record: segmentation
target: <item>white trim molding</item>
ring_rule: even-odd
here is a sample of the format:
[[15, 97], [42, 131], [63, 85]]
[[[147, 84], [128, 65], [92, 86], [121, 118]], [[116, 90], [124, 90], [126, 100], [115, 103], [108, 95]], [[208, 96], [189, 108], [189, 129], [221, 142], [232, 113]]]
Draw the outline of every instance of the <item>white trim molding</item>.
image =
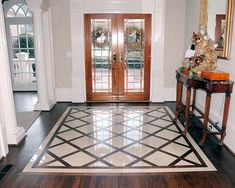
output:
[[71, 102], [72, 100], [72, 88], [56, 88], [56, 98], [57, 102]]
[[[6, 131], [7, 142], [8, 144], [17, 145], [25, 136], [25, 131], [23, 127], [17, 127], [15, 108], [14, 104], [12, 88], [11, 77], [8, 54], [7, 46], [7, 42], [5, 30], [5, 25], [2, 4], [0, 6], [0, 61], [0, 113], [0, 120], [2, 124], [1, 127], [1, 131], [3, 134], [5, 129]], [[7, 143], [3, 143], [4, 146]], [[4, 142], [4, 139], [1, 140]]]

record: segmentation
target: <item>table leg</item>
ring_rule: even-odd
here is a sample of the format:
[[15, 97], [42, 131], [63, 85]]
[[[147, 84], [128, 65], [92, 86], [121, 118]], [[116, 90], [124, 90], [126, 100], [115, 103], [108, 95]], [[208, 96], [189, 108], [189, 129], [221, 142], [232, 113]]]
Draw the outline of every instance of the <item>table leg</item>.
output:
[[196, 89], [194, 89], [193, 92], [193, 96], [192, 107], [192, 111], [196, 110], [195, 109], [196, 95]]
[[185, 116], [185, 129], [183, 133], [184, 135], [187, 134], [189, 125], [189, 119], [190, 107], [191, 93], [191, 88], [189, 87], [187, 87], [186, 99], [186, 103]]
[[176, 100], [176, 107], [175, 122], [178, 118], [181, 106], [182, 99], [182, 95], [183, 83], [177, 80], [177, 85]]
[[220, 141], [220, 143], [218, 144], [223, 145], [224, 139], [224, 138], [226, 135], [226, 129], [228, 117], [230, 104], [230, 93], [228, 94], [226, 94], [224, 108], [223, 116], [222, 127], [222, 133]]
[[202, 137], [199, 143], [199, 145], [202, 145], [200, 146], [204, 145], [205, 140], [208, 134], [207, 127], [208, 127], [209, 115], [210, 110], [211, 98], [211, 94], [209, 93], [207, 93], [205, 106], [204, 121], [204, 125], [202, 135]]

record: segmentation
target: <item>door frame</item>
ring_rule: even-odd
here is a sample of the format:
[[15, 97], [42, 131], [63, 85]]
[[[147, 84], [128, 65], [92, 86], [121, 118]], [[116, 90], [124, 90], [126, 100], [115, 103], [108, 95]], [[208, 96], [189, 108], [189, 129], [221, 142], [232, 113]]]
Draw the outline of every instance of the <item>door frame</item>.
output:
[[[86, 81], [86, 101], [119, 102], [142, 101], [150, 101], [150, 85], [151, 53], [151, 20], [152, 14], [145, 14], [141, 13], [137, 14], [122, 13], [118, 14], [100, 13], [102, 14], [84, 14], [84, 22], [85, 56], [85, 67], [86, 77], [85, 75]], [[123, 28], [124, 22], [123, 24], [124, 19], [135, 19], [140, 18], [145, 19], [145, 52], [144, 63], [145, 61], [144, 70], [144, 93], [138, 92], [133, 92], [123, 93], [124, 91], [124, 62], [122, 62], [118, 69], [114, 71], [114, 74], [122, 75], [115, 81], [118, 85], [118, 95], [116, 95], [117, 91], [113, 91], [112, 95], [109, 93], [92, 93], [92, 72], [90, 64], [91, 57], [90, 34], [90, 24], [88, 24], [92, 18], [101, 19], [108, 19], [108, 18], [112, 19], [112, 38], [123, 38], [123, 32], [124, 26]], [[119, 53], [124, 54], [124, 39], [120, 40], [112, 40], [112, 55], [114, 51], [115, 52], [119, 62]], [[115, 85], [114, 80], [112, 77], [112, 85]], [[120, 95], [120, 91], [123, 91], [121, 94]], [[119, 32], [116, 31], [119, 30]]]

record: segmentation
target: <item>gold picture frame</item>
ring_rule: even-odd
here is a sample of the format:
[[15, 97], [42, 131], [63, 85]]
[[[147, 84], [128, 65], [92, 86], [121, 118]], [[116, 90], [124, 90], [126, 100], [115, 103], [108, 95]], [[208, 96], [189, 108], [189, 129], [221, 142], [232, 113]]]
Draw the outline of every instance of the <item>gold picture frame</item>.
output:
[[[227, 2], [226, 11], [224, 17], [226, 17], [225, 25], [221, 23], [220, 22], [220, 26], [222, 25], [224, 26], [223, 37], [223, 46], [221, 47], [216, 47], [216, 52], [218, 56], [218, 58], [229, 59], [230, 59], [231, 52], [232, 34], [233, 23], [234, 9], [234, 0], [226, 0]], [[208, 0], [200, 0], [200, 25], [208, 26]], [[223, 19], [221, 22], [224, 21]], [[209, 34], [210, 36], [210, 33]]]

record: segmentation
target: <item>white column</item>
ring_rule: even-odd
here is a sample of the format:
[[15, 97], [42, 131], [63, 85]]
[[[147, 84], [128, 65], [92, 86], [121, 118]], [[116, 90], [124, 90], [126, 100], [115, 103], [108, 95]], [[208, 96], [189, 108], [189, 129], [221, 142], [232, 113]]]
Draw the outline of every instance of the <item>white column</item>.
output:
[[11, 78], [7, 48], [7, 43], [5, 29], [4, 17], [3, 12], [2, 5], [0, 2], [0, 117], [2, 125], [0, 126], [2, 130], [3, 134], [6, 131], [7, 143], [13, 145], [17, 145], [25, 136], [25, 131], [23, 127], [17, 127], [15, 108], [14, 104], [12, 87]]
[[0, 120], [0, 160], [2, 157], [6, 157], [6, 156], [8, 153], [9, 152], [8, 147], [6, 134], [6, 130], [4, 126], [3, 128], [3, 125]]
[[46, 71], [46, 65], [44, 47], [43, 28], [43, 22], [42, 11], [40, 10], [33, 10], [34, 30], [35, 49], [36, 65], [37, 84], [38, 92], [38, 102], [34, 107], [35, 110], [39, 110], [48, 111], [53, 107], [53, 102], [49, 99], [48, 92], [47, 76]]
[[51, 9], [49, 6], [48, 9], [43, 12], [43, 16], [44, 42], [45, 59], [46, 63], [47, 74], [48, 92], [49, 99], [55, 104], [56, 103], [55, 90], [55, 80], [54, 63], [53, 44], [52, 26], [52, 22]]

